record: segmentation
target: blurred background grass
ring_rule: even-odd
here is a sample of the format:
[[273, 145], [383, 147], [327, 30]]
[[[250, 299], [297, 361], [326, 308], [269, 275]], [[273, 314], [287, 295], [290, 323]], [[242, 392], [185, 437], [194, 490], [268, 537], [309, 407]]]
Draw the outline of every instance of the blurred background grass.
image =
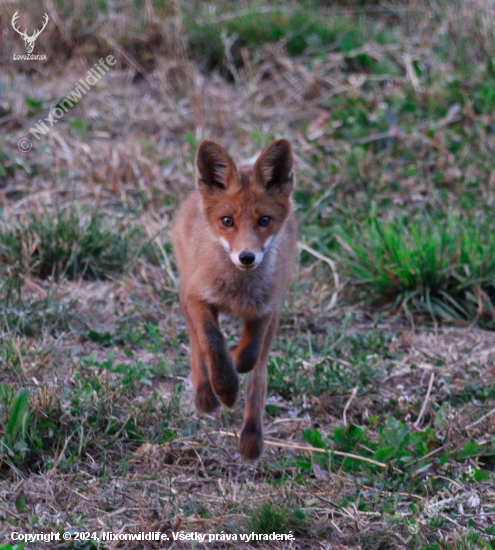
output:
[[[231, 145], [233, 155], [246, 162], [273, 137], [286, 136], [294, 142], [299, 158], [299, 184], [296, 198], [300, 206], [305, 242], [339, 261], [346, 282], [368, 286], [380, 303], [394, 307], [401, 288], [391, 276], [386, 294], [371, 280], [346, 269], [348, 248], [339, 246], [335, 228], [359, 225], [365, 233], [369, 215], [387, 222], [398, 214], [406, 226], [421, 227], [426, 212], [440, 233], [450, 210], [467, 213], [457, 223], [464, 224], [474, 215], [484, 236], [492, 232], [493, 182], [492, 170], [495, 96], [495, 68], [490, 54], [495, 44], [493, 6], [483, 1], [355, 2], [343, 4], [328, 2], [237, 3], [233, 2], [73, 2], [51, 2], [26, 2], [22, 10], [28, 29], [36, 26], [36, 14], [49, 13], [52, 22], [37, 40], [37, 51], [48, 54], [48, 62], [13, 62], [12, 52], [22, 53], [22, 40], [9, 27], [10, 2], [2, 4], [0, 14], [4, 35], [0, 49], [2, 66], [0, 120], [4, 130], [0, 148], [0, 177], [8, 197], [22, 195], [21, 187], [28, 180], [30, 192], [46, 186], [47, 176], [57, 170], [60, 182], [74, 197], [85, 182], [94, 182], [122, 207], [137, 214], [152, 205], [163, 219], [192, 184], [194, 147], [205, 136]], [[427, 308], [432, 317], [457, 321], [477, 319], [490, 326], [494, 319], [488, 288], [494, 277], [489, 267], [480, 278], [467, 274], [476, 306], [466, 309], [466, 295], [449, 295], [456, 307], [448, 307], [445, 288], [422, 276], [415, 254], [397, 259], [401, 269], [418, 273], [413, 291], [419, 291], [419, 299], [406, 301], [407, 314], [423, 313], [427, 293], [444, 306], [442, 312]], [[115, 69], [59, 121], [49, 136], [34, 144], [33, 152], [22, 155], [14, 145], [70, 91], [90, 66], [112, 53], [119, 60]], [[435, 249], [435, 265], [454, 260], [445, 249], [453, 237], [445, 234], [445, 243]], [[470, 272], [470, 252], [457, 272]], [[484, 256], [493, 254], [491, 243], [483, 243]]]

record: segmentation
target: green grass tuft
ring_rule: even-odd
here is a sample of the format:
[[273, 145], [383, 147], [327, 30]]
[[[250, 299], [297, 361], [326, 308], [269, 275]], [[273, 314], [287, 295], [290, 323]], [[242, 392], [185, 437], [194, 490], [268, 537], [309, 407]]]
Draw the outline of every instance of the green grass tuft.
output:
[[0, 285], [0, 329], [5, 333], [4, 344], [10, 336], [18, 336], [39, 337], [42, 333], [47, 333], [53, 336], [68, 330], [71, 323], [75, 319], [73, 301], [69, 300], [62, 301], [56, 295], [55, 285], [50, 285], [45, 297], [40, 298], [27, 292], [23, 289], [23, 279], [17, 272], [5, 278]]
[[289, 501], [283, 506], [269, 502], [265, 502], [259, 507], [251, 510], [246, 519], [245, 526], [248, 532], [259, 534], [269, 534], [273, 533], [282, 534], [286, 534], [290, 532], [303, 532], [305, 529], [306, 519], [303, 511], [296, 507], [291, 506]]
[[10, 386], [4, 385], [0, 385], [0, 469], [3, 462], [10, 464], [15, 461], [22, 460], [29, 448], [26, 442], [31, 415], [28, 411], [28, 391], [24, 388], [20, 389], [16, 394]]
[[451, 210], [445, 219], [436, 218], [429, 214], [421, 214], [408, 221], [403, 215], [390, 221], [380, 221], [373, 212], [367, 221], [351, 229], [337, 228], [337, 235], [342, 247], [342, 260], [346, 266], [350, 279], [376, 303], [388, 304], [396, 308], [401, 308], [409, 315], [416, 313], [429, 313], [434, 320], [472, 320], [479, 317], [481, 321], [492, 323], [495, 319], [495, 312], [492, 301], [495, 291], [495, 234], [488, 219], [467, 220], [466, 215]]
[[0, 262], [20, 268], [23, 272], [33, 274], [42, 278], [63, 276], [71, 279], [80, 276], [86, 279], [96, 279], [108, 277], [112, 274], [123, 272], [130, 260], [133, 231], [120, 228], [113, 228], [106, 225], [101, 214], [95, 210], [89, 213], [84, 213], [74, 208], [63, 212], [59, 210], [54, 214], [44, 213], [40, 215], [32, 214], [24, 221], [19, 222], [15, 225], [6, 225], [0, 228]]
[[[390, 37], [380, 28], [367, 28], [362, 21], [358, 29], [354, 20], [345, 16], [321, 17], [311, 9], [261, 9], [246, 13], [233, 13], [217, 19], [198, 19], [197, 14], [186, 20], [190, 31], [189, 40], [189, 49], [191, 54], [200, 58], [202, 63], [209, 69], [225, 66], [226, 62], [233, 62], [237, 67], [242, 65], [242, 48], [255, 49], [269, 43], [284, 42], [288, 54], [292, 56], [300, 56], [310, 48], [320, 54], [332, 45], [346, 53], [361, 46], [369, 39], [380, 42], [389, 41]], [[226, 37], [231, 45], [230, 52], [226, 52]], [[354, 60], [351, 64], [356, 65], [359, 60]], [[232, 59], [226, 59], [230, 54]]]

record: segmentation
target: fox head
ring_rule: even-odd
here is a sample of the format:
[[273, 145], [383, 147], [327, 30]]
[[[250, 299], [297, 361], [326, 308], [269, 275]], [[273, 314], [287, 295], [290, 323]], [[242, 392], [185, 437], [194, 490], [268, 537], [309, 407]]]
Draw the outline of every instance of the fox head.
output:
[[196, 157], [197, 187], [202, 197], [203, 211], [214, 237], [223, 247], [236, 267], [245, 271], [256, 269], [262, 262], [265, 254], [271, 247], [276, 245], [276, 237], [283, 225], [291, 209], [291, 195], [294, 185], [294, 160], [291, 146], [287, 140], [278, 140], [273, 142], [261, 153], [252, 170], [239, 172], [229, 154], [217, 144], [211, 141], [203, 141], [199, 146]]

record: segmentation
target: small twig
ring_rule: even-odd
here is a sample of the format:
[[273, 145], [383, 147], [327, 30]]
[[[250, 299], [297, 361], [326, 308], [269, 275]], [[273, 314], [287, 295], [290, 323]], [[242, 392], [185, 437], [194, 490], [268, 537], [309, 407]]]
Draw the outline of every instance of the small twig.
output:
[[477, 425], [487, 418], [494, 414], [495, 414], [495, 408], [493, 409], [465, 428], [467, 430], [469, 430]]
[[[370, 463], [383, 468], [388, 468], [387, 464], [379, 462], [369, 458], [349, 453], [307, 446], [286, 444], [280, 442], [265, 440], [265, 445], [288, 449], [301, 450], [311, 452], [317, 452], [330, 455], [332, 454], [340, 456]], [[237, 434], [223, 431], [217, 432], [221, 435], [238, 438]]]
[[235, 513], [231, 514], [223, 514], [220, 518], [216, 517], [209, 518], [187, 517], [182, 518], [182, 523], [194, 523], [207, 524], [213, 522], [217, 522], [223, 520], [227, 518], [232, 518], [242, 516], [244, 515], [241, 513]]
[[0, 505], [0, 510], [1, 510], [6, 513], [15, 518], [19, 521], [25, 521], [25, 519], [13, 512], [11, 510]]
[[388, 130], [383, 132], [377, 133], [357, 139], [353, 140], [352, 144], [366, 144], [381, 140], [393, 138], [395, 139], [399, 139], [403, 137], [403, 133], [397, 126], [393, 126]]
[[[146, 244], [154, 242], [159, 249], [161, 253], [165, 263], [164, 267], [160, 267], [165, 270], [175, 286], [175, 289], [170, 289], [176, 293], [179, 286], [178, 279], [173, 270], [171, 263], [170, 258], [165, 249], [159, 235], [163, 230], [162, 226], [152, 235], [151, 230], [148, 226], [147, 231], [149, 239]], [[138, 251], [135, 256], [133, 260], [138, 257], [141, 253], [145, 245], [143, 245]]]
[[427, 454], [416, 459], [411, 462], [411, 465], [415, 464], [421, 461], [425, 461], [434, 455], [445, 450], [446, 449], [452, 446], [452, 443], [448, 443], [446, 444], [441, 446]]
[[[229, 454], [227, 450], [222, 447], [216, 442], [214, 440], [204, 425], [201, 425], [202, 428], [210, 442], [216, 447], [225, 453], [227, 457], [231, 460], [233, 460], [232, 456]], [[237, 434], [230, 434], [229, 432], [229, 435], [234, 436], [232, 437], [238, 438]]]
[[339, 277], [335, 262], [327, 256], [320, 253], [305, 243], [299, 242], [299, 247], [303, 250], [309, 253], [322, 261], [326, 262], [331, 268], [334, 280], [335, 287], [335, 291], [332, 295], [329, 306], [329, 309], [333, 308], [337, 303], [339, 284]]
[[357, 387], [354, 387], [348, 400], [344, 408], [343, 415], [343, 422], [345, 427], [347, 427], [347, 420], [346, 415], [347, 411], [357, 392], [359, 386], [355, 386]]
[[225, 56], [227, 61], [227, 65], [234, 79], [237, 89], [241, 90], [241, 79], [238, 71], [236, 67], [232, 52], [232, 47], [239, 37], [239, 36], [236, 32], [229, 36], [225, 30], [222, 30], [220, 36], [224, 49]]
[[88, 502], [92, 500], [74, 489], [70, 488], [68, 489], [78, 496], [84, 500]]
[[421, 85], [417, 76], [416, 72], [414, 68], [412, 59], [409, 54], [404, 54], [403, 59], [406, 70], [407, 78], [411, 83], [415, 91], [421, 91]]
[[215, 25], [222, 22], [233, 19], [244, 17], [247, 15], [251, 16], [256, 15], [263, 15], [269, 13], [276, 12], [280, 11], [290, 13], [291, 10], [281, 6], [277, 5], [278, 6], [270, 6], [262, 7], [254, 9], [251, 7], [247, 9], [239, 10], [234, 12], [230, 12], [206, 19], [206, 23], [210, 25]]
[[154, 77], [147, 72], [139, 62], [113, 39], [104, 34], [100, 33], [100, 36], [117, 52], [126, 60], [131, 67], [144, 77], [149, 84], [151, 88], [154, 92], [159, 92], [159, 87]]
[[58, 455], [55, 459], [52, 466], [48, 471], [46, 475], [47, 475], [48, 478], [53, 472], [56, 472], [56, 470], [72, 438], [72, 434], [71, 436], [67, 437], [62, 448], [62, 449]]
[[435, 376], [435, 372], [432, 372], [431, 375], [427, 393], [418, 417], [414, 425], [415, 428], [418, 428], [421, 422], [427, 407]]
[[280, 419], [276, 419], [266, 426], [265, 433], [268, 433], [270, 429], [281, 423], [287, 423], [296, 422], [301, 423], [309, 420], [309, 418], [278, 418]]

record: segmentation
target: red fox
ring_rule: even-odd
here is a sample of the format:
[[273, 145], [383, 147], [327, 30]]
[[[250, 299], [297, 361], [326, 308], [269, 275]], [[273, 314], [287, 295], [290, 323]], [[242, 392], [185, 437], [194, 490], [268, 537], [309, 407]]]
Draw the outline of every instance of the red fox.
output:
[[[172, 240], [180, 278], [180, 299], [190, 336], [192, 379], [197, 410], [210, 414], [222, 404], [232, 408], [236, 400], [239, 388], [238, 373], [250, 373], [247, 384], [244, 420], [240, 438], [240, 453], [246, 459], [257, 459], [263, 451], [263, 415], [267, 385], [267, 359], [278, 326], [280, 305], [289, 284], [297, 253], [297, 223], [293, 210], [291, 195], [294, 187], [294, 160], [291, 146], [286, 139], [272, 142], [261, 154], [252, 169], [238, 170], [227, 152], [212, 141], [201, 141], [196, 156], [196, 187], [181, 205], [174, 224]], [[242, 319], [244, 324], [239, 344], [229, 350], [219, 326], [218, 316], [222, 311]]]

